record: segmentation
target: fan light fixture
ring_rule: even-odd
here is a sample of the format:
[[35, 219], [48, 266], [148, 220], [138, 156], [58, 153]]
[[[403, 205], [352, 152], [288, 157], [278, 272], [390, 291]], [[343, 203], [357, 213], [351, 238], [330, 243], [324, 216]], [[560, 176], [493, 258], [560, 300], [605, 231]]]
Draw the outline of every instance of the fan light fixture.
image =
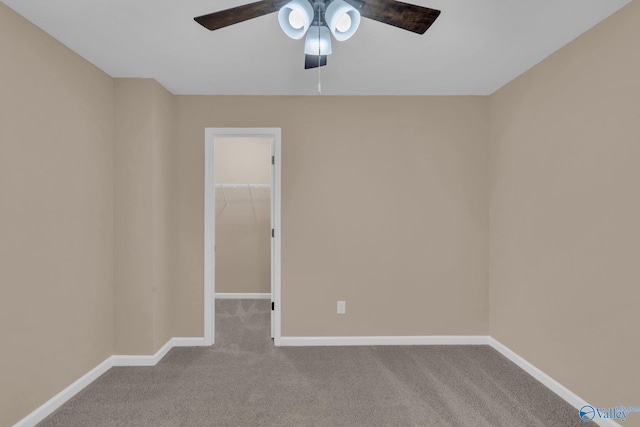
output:
[[[360, 23], [360, 13], [352, 6], [342, 0], [319, 0], [312, 6], [310, 0], [292, 0], [280, 9], [278, 15], [280, 26], [287, 35], [294, 39], [300, 39], [306, 32], [305, 49], [305, 54], [323, 56], [331, 54], [331, 32], [338, 41], [348, 40], [356, 31]], [[318, 5], [317, 17], [313, 9], [316, 4]]]
[[304, 36], [312, 22], [314, 15], [313, 6], [306, 0], [292, 0], [280, 9], [278, 15], [279, 23], [285, 34], [294, 39], [299, 39]]
[[326, 7], [325, 17], [327, 25], [334, 37], [339, 41], [344, 41], [350, 38], [355, 33], [359, 26], [360, 22], [360, 13], [352, 6], [341, 0], [334, 0]]
[[308, 55], [324, 56], [332, 53], [331, 45], [331, 41], [329, 29], [325, 26], [318, 26], [314, 25], [309, 28], [305, 42], [305, 54]]
[[291, 10], [289, 14], [288, 20], [291, 27], [297, 30], [303, 28], [305, 24], [304, 20], [302, 16], [299, 12], [295, 10]]

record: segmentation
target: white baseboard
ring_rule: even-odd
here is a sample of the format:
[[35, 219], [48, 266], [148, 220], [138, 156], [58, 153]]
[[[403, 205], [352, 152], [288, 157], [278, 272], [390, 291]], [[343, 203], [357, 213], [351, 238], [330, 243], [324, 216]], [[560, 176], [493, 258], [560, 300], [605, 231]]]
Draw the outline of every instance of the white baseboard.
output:
[[154, 366], [174, 347], [188, 347], [205, 346], [204, 338], [200, 337], [173, 337], [153, 355], [114, 355], [111, 357], [113, 361], [113, 366]]
[[[589, 403], [575, 394], [567, 388], [539, 369], [522, 357], [492, 337], [489, 337], [489, 345], [504, 356], [548, 388], [571, 405], [578, 410]], [[611, 419], [602, 419], [598, 418], [593, 420], [597, 424], [602, 427], [619, 427], [621, 425]]]
[[485, 345], [489, 344], [489, 336], [355, 336], [351, 337], [280, 337], [279, 346], [356, 346], [379, 345]]
[[271, 299], [271, 293], [215, 293], [215, 299]]
[[190, 347], [207, 346], [203, 337], [173, 337], [172, 340], [172, 347]]
[[104, 361], [43, 404], [24, 418], [14, 425], [14, 427], [33, 427], [43, 420], [61, 406], [96, 379], [107, 371], [113, 366], [111, 356]]
[[115, 355], [111, 356], [43, 404], [12, 427], [33, 427], [35, 426], [96, 379], [107, 371], [112, 367], [119, 366], [154, 366], [174, 347], [204, 346], [205, 341], [203, 337], [173, 337], [153, 355]]
[[170, 351], [173, 346], [173, 337], [153, 355], [112, 355], [113, 366], [154, 366]]

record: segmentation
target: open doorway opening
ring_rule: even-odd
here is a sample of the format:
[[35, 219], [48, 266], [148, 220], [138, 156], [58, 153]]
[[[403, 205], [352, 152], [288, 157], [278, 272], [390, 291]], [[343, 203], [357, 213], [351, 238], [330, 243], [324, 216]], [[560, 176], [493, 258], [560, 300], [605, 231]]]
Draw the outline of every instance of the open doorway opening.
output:
[[205, 343], [213, 344], [215, 337], [215, 320], [216, 298], [220, 307], [230, 303], [222, 300], [264, 300], [258, 304], [271, 308], [271, 336], [279, 346], [280, 331], [280, 129], [274, 128], [263, 129], [247, 128], [207, 128], [205, 135]]
[[215, 267], [215, 299], [270, 299], [271, 293], [271, 150], [272, 139], [267, 137], [223, 137], [216, 139], [214, 144], [215, 214]]

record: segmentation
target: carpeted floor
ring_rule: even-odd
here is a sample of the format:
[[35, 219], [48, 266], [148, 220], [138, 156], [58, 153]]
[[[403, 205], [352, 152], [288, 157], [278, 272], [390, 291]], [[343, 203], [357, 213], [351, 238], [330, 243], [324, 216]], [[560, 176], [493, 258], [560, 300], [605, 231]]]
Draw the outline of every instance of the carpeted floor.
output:
[[265, 300], [217, 300], [216, 305], [216, 345], [206, 348], [173, 348], [156, 367], [119, 367], [111, 369], [41, 423], [39, 427], [164, 426], [506, 426], [582, 426], [576, 410], [490, 347], [480, 346], [274, 347], [269, 336], [270, 302]]

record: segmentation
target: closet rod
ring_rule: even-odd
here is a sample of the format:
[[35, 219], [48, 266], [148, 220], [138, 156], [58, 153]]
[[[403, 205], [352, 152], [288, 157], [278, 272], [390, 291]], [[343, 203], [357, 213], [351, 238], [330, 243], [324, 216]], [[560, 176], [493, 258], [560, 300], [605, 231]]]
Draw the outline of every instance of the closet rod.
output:
[[246, 189], [271, 188], [270, 184], [215, 184], [216, 189], [217, 188], [230, 189], [242, 189], [242, 188]]

